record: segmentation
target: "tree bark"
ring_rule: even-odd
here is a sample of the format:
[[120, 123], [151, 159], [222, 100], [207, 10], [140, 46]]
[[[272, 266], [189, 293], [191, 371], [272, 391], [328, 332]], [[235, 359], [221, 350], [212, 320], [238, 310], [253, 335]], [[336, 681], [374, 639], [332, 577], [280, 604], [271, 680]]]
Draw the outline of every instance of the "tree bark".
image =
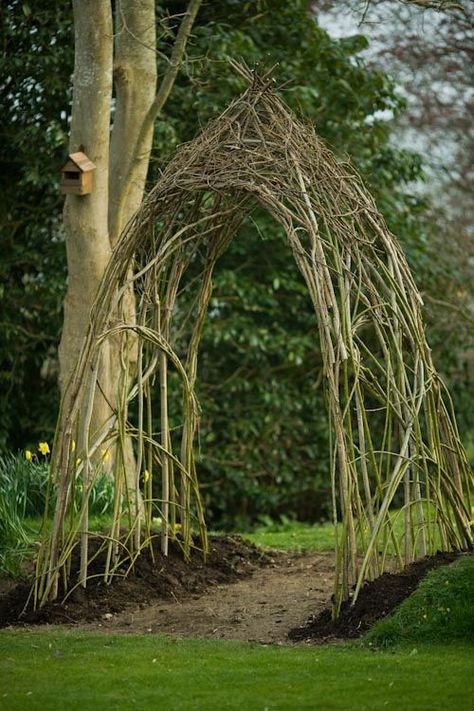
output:
[[[108, 224], [112, 249], [118, 240], [123, 229], [139, 207], [143, 199], [153, 136], [153, 125], [147, 133], [142, 156], [132, 182], [128, 177], [135, 144], [156, 93], [157, 70], [156, 65], [156, 25], [154, 0], [116, 0], [115, 13], [115, 44], [114, 77], [116, 104], [111, 138], [110, 161]], [[140, 472], [136, 471], [136, 464], [131, 438], [126, 438], [124, 445], [124, 463], [130, 500], [134, 502], [137, 514], [143, 515], [143, 506], [140, 498], [137, 502], [137, 482]], [[131, 287], [125, 295], [123, 318], [129, 323], [135, 323], [135, 298]], [[109, 344], [111, 363], [120, 363], [121, 337]], [[129, 369], [132, 374], [136, 367], [136, 348], [128, 335], [129, 348], [127, 355]]]
[[155, 1], [151, 0], [117, 0], [115, 24], [116, 30], [114, 72], [116, 104], [111, 142], [109, 188], [109, 229], [111, 242], [113, 247], [125, 226], [142, 203], [153, 137], [153, 123], [146, 131], [142, 150], [133, 181], [127, 181], [136, 143], [145, 119], [155, 98], [157, 77], [156, 58]]
[[[141, 124], [133, 142], [123, 178], [123, 189], [119, 192], [116, 204], [116, 209], [119, 215], [126, 213], [126, 205], [129, 201], [130, 194], [139, 186], [144, 165], [148, 166], [151, 143], [155, 123], [166, 103], [173, 87], [182, 62], [188, 40], [191, 34], [202, 0], [190, 0], [186, 11], [181, 22], [172, 51], [168, 67], [161, 79], [158, 91], [149, 105], [147, 111], [143, 115]], [[128, 0], [130, 4], [134, 5], [133, 0]]]
[[[68, 275], [67, 293], [64, 304], [64, 321], [59, 350], [61, 394], [64, 394], [89, 324], [89, 314], [101, 279], [110, 257], [111, 249], [108, 227], [109, 128], [112, 91], [113, 25], [110, 0], [73, 0], [75, 36], [75, 55], [71, 130], [69, 147], [71, 153], [82, 149], [96, 165], [92, 194], [84, 196], [67, 195], [64, 207], [64, 225], [66, 242]], [[99, 394], [96, 398], [91, 423], [93, 431], [100, 426], [110, 414], [110, 408], [105, 398]], [[98, 375], [101, 387], [106, 396], [111, 392], [110, 369], [106, 352]]]
[[[112, 250], [126, 225], [142, 202], [152, 145], [154, 124], [169, 95], [177, 75], [201, 0], [191, 0], [181, 22], [166, 70], [157, 89], [155, 0], [115, 0], [115, 39], [111, 0], [74, 0], [75, 56], [70, 152], [83, 150], [96, 165], [92, 194], [82, 197], [70, 195], [65, 199], [64, 218], [69, 279], [64, 308], [64, 323], [59, 351], [61, 392], [64, 407], [69, 407], [64, 395], [89, 325], [89, 314]], [[118, 338], [109, 341], [103, 352], [97, 380], [98, 386], [92, 412], [90, 434], [98, 432], [115, 408], [118, 396], [115, 380], [121, 358], [125, 357], [132, 375], [136, 358], [133, 342], [127, 341], [128, 352], [124, 355], [121, 351], [122, 341]], [[123, 454], [129, 492], [135, 490], [137, 475], [131, 441], [127, 438]], [[131, 288], [120, 317], [130, 324], [135, 321], [135, 301]], [[113, 127], [110, 132], [113, 79], [116, 98]], [[115, 452], [113, 447], [105, 467], [112, 469]]]

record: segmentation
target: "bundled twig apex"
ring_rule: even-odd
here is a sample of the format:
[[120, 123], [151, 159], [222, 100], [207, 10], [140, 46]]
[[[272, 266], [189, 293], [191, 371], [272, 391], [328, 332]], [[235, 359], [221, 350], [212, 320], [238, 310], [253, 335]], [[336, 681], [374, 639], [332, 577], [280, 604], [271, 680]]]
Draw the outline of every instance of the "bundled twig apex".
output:
[[[186, 556], [194, 544], [207, 551], [206, 529], [194, 456], [200, 409], [194, 393], [200, 337], [212, 291], [213, 269], [243, 220], [260, 204], [284, 227], [290, 247], [312, 298], [323, 357], [329, 415], [333, 434], [332, 471], [333, 508], [337, 534], [336, 612], [355, 584], [354, 599], [365, 579], [382, 574], [389, 554], [401, 566], [420, 556], [442, 549], [471, 547], [470, 507], [471, 475], [457, 432], [449, 396], [435, 371], [421, 320], [421, 298], [401, 250], [352, 165], [338, 161], [310, 128], [298, 122], [278, 97], [268, 76], [258, 77], [240, 67], [251, 86], [194, 140], [180, 148], [127, 228], [113, 254], [91, 315], [90, 329], [63, 404], [54, 451], [53, 467], [57, 485], [54, 525], [39, 554], [36, 590], [37, 605], [57, 596], [59, 580], [67, 580], [72, 551], [80, 539], [81, 556], [80, 584], [86, 585], [89, 565], [88, 495], [103, 452], [114, 451], [115, 508], [110, 531], [102, 543], [106, 550], [103, 577], [108, 581], [148, 545], [153, 534], [153, 517], [161, 519], [162, 552], [167, 553], [169, 537], [177, 537]], [[119, 340], [124, 359], [115, 364], [119, 406], [98, 431], [91, 431], [92, 399], [100, 397], [99, 364], [113, 338]], [[179, 310], [179, 287], [197, 252], [205, 255], [186, 348], [177, 352], [172, 319]], [[124, 302], [133, 290], [137, 305], [135, 324], [123, 322]], [[131, 476], [124, 471], [124, 448], [132, 438], [137, 466]], [[171, 429], [168, 404], [182, 411], [181, 425]], [[71, 509], [76, 487], [83, 486], [83, 505], [76, 514]], [[180, 383], [179, 392], [169, 390], [170, 372]], [[130, 351], [134, 353], [136, 370], [129, 372]], [[120, 534], [125, 519], [127, 534]]]

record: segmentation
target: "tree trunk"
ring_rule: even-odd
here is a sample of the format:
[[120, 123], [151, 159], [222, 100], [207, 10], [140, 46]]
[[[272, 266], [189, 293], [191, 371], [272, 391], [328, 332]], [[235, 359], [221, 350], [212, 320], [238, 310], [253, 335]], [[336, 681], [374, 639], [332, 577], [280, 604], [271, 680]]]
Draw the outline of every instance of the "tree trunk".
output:
[[[68, 287], [64, 307], [64, 323], [59, 352], [61, 393], [63, 398], [89, 325], [89, 314], [112, 250], [124, 228], [142, 202], [152, 144], [154, 123], [167, 99], [175, 81], [201, 0], [191, 0], [179, 28], [168, 65], [157, 93], [155, 0], [115, 0], [115, 44], [111, 0], [74, 0], [75, 56], [70, 152], [83, 150], [96, 165], [92, 194], [85, 196], [68, 195], [65, 203], [64, 216], [68, 270]], [[120, 369], [122, 341], [118, 338], [109, 342], [98, 372], [98, 393], [95, 397], [91, 419], [91, 435], [98, 431], [114, 410], [118, 398], [115, 376]], [[130, 495], [134, 489], [137, 475], [131, 440], [125, 441], [125, 468]], [[130, 288], [127, 305], [121, 317], [131, 324], [135, 318], [135, 304], [133, 292]], [[136, 355], [129, 336], [125, 358], [133, 374]], [[110, 126], [112, 99], [112, 69], [115, 83], [116, 102], [112, 132]], [[113, 446], [105, 467], [112, 468], [115, 452]], [[68, 407], [67, 398], [62, 405]]]
[[116, 98], [116, 107], [111, 142], [109, 188], [109, 230], [111, 242], [113, 247], [125, 226], [142, 202], [153, 136], [153, 124], [148, 129], [138, 159], [138, 166], [133, 181], [129, 181], [128, 177], [136, 146], [144, 120], [155, 98], [157, 77], [156, 58], [155, 5], [154, 0], [116, 0], [116, 29], [114, 75]]
[[[116, 103], [111, 140], [109, 184], [109, 204], [108, 215], [109, 233], [112, 247], [116, 244], [123, 229], [139, 207], [143, 198], [153, 135], [153, 125], [147, 132], [134, 181], [129, 180], [130, 166], [133, 160], [135, 148], [145, 117], [149, 111], [156, 93], [156, 53], [155, 0], [117, 0], [115, 8], [115, 47], [114, 76]], [[129, 498], [137, 508], [135, 513], [143, 515], [142, 501], [136, 501], [138, 488], [136, 480], [138, 476], [131, 438], [126, 438], [124, 445], [124, 462]], [[133, 290], [129, 288], [122, 317], [129, 323], [135, 322], [135, 300]], [[112, 369], [119, 366], [121, 345], [120, 337], [110, 344], [110, 356]], [[131, 373], [135, 371], [137, 354], [129, 334], [127, 358]]]
[[[108, 228], [109, 132], [112, 89], [113, 25], [110, 0], [74, 0], [75, 55], [72, 116], [69, 152], [81, 150], [96, 164], [92, 194], [83, 196], [67, 195], [64, 208], [64, 225], [66, 241], [68, 276], [67, 292], [64, 304], [64, 322], [59, 351], [61, 395], [64, 394], [89, 324], [89, 313], [101, 279], [110, 257], [111, 249]], [[103, 395], [97, 395], [92, 418], [92, 430], [99, 428], [110, 414], [110, 408]], [[106, 354], [98, 376], [101, 387], [106, 397], [111, 393], [110, 368]]]

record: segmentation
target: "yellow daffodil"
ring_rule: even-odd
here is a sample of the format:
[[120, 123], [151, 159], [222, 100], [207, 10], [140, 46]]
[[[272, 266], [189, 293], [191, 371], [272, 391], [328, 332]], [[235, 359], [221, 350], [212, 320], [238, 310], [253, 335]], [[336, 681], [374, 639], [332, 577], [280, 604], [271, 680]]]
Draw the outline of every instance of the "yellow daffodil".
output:
[[26, 450], [25, 453], [25, 457], [27, 461], [32, 461], [33, 457], [33, 455], [31, 451], [30, 450]]
[[144, 477], [144, 482], [147, 483], [150, 477], [150, 473], [147, 468], [146, 470], [145, 468]]
[[38, 450], [45, 456], [50, 453], [50, 449], [48, 443], [46, 442], [39, 442], [38, 446]]
[[79, 458], [77, 458], [76, 462], [76, 466], [79, 466], [81, 462], [81, 459]]
[[74, 452], [75, 452], [76, 448], [76, 444], [75, 440], [72, 440], [71, 445], [71, 451]]
[[104, 461], [108, 461], [110, 458], [110, 454], [109, 450], [102, 450], [102, 460]]

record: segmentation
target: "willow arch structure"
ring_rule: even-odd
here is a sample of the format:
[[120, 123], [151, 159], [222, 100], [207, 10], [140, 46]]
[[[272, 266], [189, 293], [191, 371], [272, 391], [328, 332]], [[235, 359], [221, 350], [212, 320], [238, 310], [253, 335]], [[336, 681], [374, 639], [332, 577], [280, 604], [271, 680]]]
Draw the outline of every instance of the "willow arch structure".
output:
[[[459, 439], [449, 397], [433, 365], [422, 322], [420, 296], [396, 238], [390, 232], [358, 175], [349, 164], [339, 162], [312, 130], [297, 121], [275, 93], [268, 77], [258, 78], [243, 70], [251, 86], [194, 140], [179, 149], [125, 231], [111, 259], [92, 312], [90, 328], [62, 406], [52, 464], [58, 482], [53, 530], [40, 548], [35, 593], [37, 605], [57, 596], [68, 573], [73, 548], [80, 539], [81, 561], [79, 584], [87, 585], [89, 561], [88, 498], [102, 450], [114, 446], [116, 451], [114, 471], [115, 509], [110, 531], [102, 543], [106, 553], [103, 575], [106, 581], [126, 571], [153, 536], [153, 516], [159, 512], [163, 553], [179, 527], [178, 541], [187, 556], [193, 544], [207, 550], [206, 530], [194, 455], [200, 409], [194, 392], [200, 338], [210, 299], [214, 267], [243, 220], [260, 204], [282, 225], [313, 302], [323, 358], [329, 417], [333, 434], [331, 475], [336, 541], [336, 610], [355, 584], [355, 598], [364, 580], [383, 573], [388, 553], [401, 565], [440, 548], [468, 548], [473, 544], [470, 516], [471, 474]], [[109, 339], [119, 339], [123, 359], [117, 366], [117, 407], [99, 432], [89, 431], [93, 398], [100, 396], [99, 363]], [[178, 355], [173, 338], [173, 315], [179, 307], [178, 287], [198, 251], [205, 256], [195, 302], [189, 317], [187, 346]], [[174, 395], [181, 405], [182, 425], [176, 433], [169, 432], [169, 370], [179, 375], [180, 392]], [[125, 436], [135, 439], [136, 471], [127, 478], [121, 456]], [[132, 287], [137, 301], [136, 323], [126, 323], [123, 313]], [[130, 372], [127, 364], [130, 351], [135, 352], [136, 372]], [[129, 531], [121, 538], [120, 525], [126, 511]], [[83, 487], [81, 506], [73, 508], [79, 486]]]

